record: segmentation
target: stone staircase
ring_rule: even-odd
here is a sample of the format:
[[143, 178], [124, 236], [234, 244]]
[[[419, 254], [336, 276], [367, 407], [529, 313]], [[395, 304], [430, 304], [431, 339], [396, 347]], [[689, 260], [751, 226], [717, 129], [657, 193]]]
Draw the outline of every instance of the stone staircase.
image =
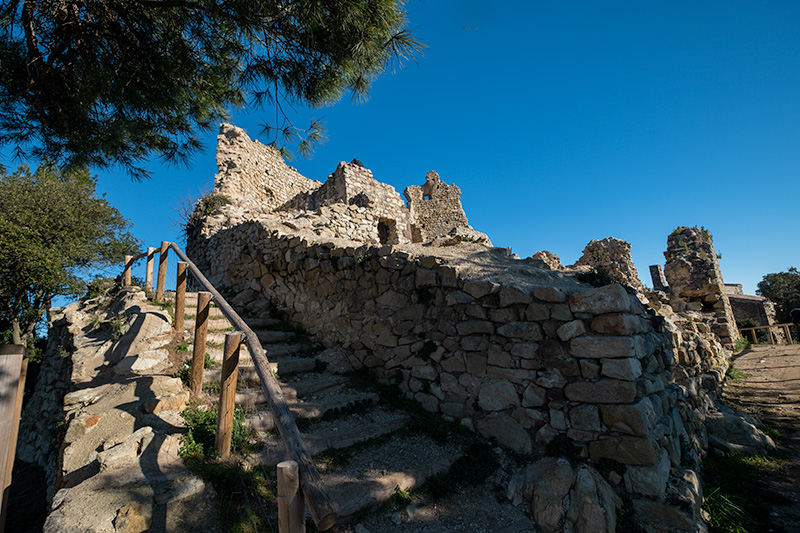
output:
[[[419, 430], [418, 417], [408, 411], [387, 405], [386, 397], [370, 389], [369, 380], [328, 372], [318, 356], [322, 349], [298, 329], [278, 318], [269, 316], [250, 317], [240, 311], [242, 317], [258, 336], [274, 371], [309, 452], [313, 457], [330, 496], [339, 506], [340, 521], [366, 507], [386, 500], [399, 488], [405, 490], [419, 486], [432, 476], [445, 471], [464, 453], [464, 445], [456, 442], [442, 442]], [[284, 459], [284, 451], [254, 366], [246, 347], [241, 345], [236, 403], [244, 408], [246, 422], [257, 434], [256, 452], [247, 460], [251, 465], [262, 464], [273, 466]], [[225, 333], [234, 329], [212, 302], [207, 339], [207, 353], [212, 361], [221, 364]], [[187, 293], [185, 326], [188, 338], [193, 336], [197, 293]], [[220, 379], [220, 367], [205, 370], [204, 383]]]

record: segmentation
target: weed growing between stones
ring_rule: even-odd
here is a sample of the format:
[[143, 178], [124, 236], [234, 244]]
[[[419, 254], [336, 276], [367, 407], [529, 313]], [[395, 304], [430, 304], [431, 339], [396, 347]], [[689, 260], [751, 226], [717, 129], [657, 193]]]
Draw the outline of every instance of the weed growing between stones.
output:
[[275, 469], [260, 465], [247, 470], [240, 462], [202, 462], [192, 466], [193, 471], [214, 487], [220, 504], [220, 518], [224, 531], [235, 533], [277, 533], [279, 526], [269, 518], [277, 516], [276, 486], [277, 480]]
[[[219, 452], [215, 446], [217, 419], [217, 406], [205, 406], [193, 403], [180, 414], [186, 422], [188, 430], [182, 439], [179, 455], [191, 466], [197, 462], [215, 458], [219, 456]], [[244, 423], [244, 414], [238, 405], [234, 411], [234, 416], [231, 449], [232, 454], [246, 455], [251, 452], [250, 439], [251, 430]]]
[[741, 382], [750, 377], [748, 374], [736, 368], [731, 364], [726, 374], [726, 380], [734, 382]]
[[703, 463], [702, 475], [704, 499], [703, 508], [709, 513], [710, 519], [709, 523], [711, 531], [715, 533], [743, 533], [772, 530], [769, 526], [769, 513], [773, 504], [788, 503], [784, 497], [764, 488], [759, 481], [763, 473], [777, 468], [780, 463], [779, 459], [769, 456], [730, 452], [726, 454], [709, 454]]

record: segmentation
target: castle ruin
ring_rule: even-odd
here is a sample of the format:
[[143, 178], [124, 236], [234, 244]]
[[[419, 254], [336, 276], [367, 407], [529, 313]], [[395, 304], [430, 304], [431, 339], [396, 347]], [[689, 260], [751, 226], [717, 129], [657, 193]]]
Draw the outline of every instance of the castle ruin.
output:
[[[579, 264], [564, 268], [550, 252], [519, 261], [467, 226], [458, 186], [444, 184], [435, 172], [429, 172], [424, 185], [406, 188], [406, 206], [392, 187], [377, 182], [359, 162], [341, 163], [324, 184], [303, 177], [286, 165], [275, 150], [248, 139], [241, 129], [222, 125], [215, 192], [229, 196], [233, 203], [199, 219], [189, 230], [186, 251], [217, 287], [237, 295], [236, 302], [253, 314], [275, 305], [335, 353], [329, 363], [342, 371], [368, 369], [377, 379], [396, 382], [403, 394], [424, 407], [530, 458], [530, 465], [511, 481], [529, 499], [536, 490], [537, 474], [561, 467], [541, 455], [555, 439], [566, 439], [591, 466], [608, 459], [621, 467], [603, 476], [591, 467], [595, 496], [586, 501], [606, 531], [614, 530], [614, 500], [596, 495], [619, 493], [630, 499], [638, 521], [653, 531], [694, 531], [702, 528], [699, 464], [710, 443], [705, 423], [715, 411], [714, 397], [727, 371], [730, 354], [726, 349], [737, 337], [709, 236], [690, 228], [680, 228], [670, 238], [666, 255], [671, 292], [667, 302], [647, 297], [630, 259], [630, 244], [613, 238], [589, 243]], [[579, 281], [578, 273], [601, 267], [624, 283], [593, 287]], [[559, 514], [551, 528], [532, 500], [532, 514], [545, 531], [554, 531], [569, 518]], [[714, 316], [710, 326], [700, 312]]]

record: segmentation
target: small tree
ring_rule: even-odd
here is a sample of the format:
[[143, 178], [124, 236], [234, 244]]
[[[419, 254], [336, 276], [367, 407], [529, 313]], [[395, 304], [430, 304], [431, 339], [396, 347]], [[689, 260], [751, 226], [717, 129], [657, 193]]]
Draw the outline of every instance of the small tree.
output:
[[131, 224], [104, 199], [95, 196], [95, 180], [86, 169], [61, 170], [50, 164], [43, 164], [33, 174], [25, 164], [10, 175], [0, 166], [0, 320], [13, 328], [13, 342], [19, 344], [33, 333], [53, 297], [59, 295], [77, 295], [85, 290], [86, 284], [82, 277], [92, 269], [104, 268], [123, 260], [125, 254], [132, 253], [139, 247], [139, 242], [126, 230]]
[[757, 286], [757, 294], [768, 298], [776, 304], [776, 317], [779, 323], [784, 323], [791, 322], [790, 315], [791, 310], [800, 306], [800, 272], [794, 267], [790, 267], [786, 272], [772, 273], [765, 275], [762, 280]]

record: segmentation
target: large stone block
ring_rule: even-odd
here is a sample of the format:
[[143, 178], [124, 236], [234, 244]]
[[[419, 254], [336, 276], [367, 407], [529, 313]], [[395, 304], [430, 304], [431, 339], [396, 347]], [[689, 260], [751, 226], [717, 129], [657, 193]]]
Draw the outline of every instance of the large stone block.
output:
[[480, 334], [494, 334], [495, 330], [495, 326], [492, 322], [484, 320], [468, 320], [463, 322], [458, 323], [456, 327], [458, 334], [464, 336]]
[[495, 439], [500, 445], [505, 446], [518, 453], [528, 454], [532, 452], [532, 441], [529, 433], [524, 429], [520, 423], [510, 416], [504, 413], [492, 413], [476, 421], [475, 425], [478, 432], [486, 437]]
[[638, 436], [644, 436], [650, 434], [657, 421], [657, 415], [650, 398], [646, 397], [634, 403], [626, 405], [621, 405], [609, 404], [600, 406], [600, 411], [604, 422], [610, 430], [622, 432]]
[[615, 283], [610, 285], [605, 286], [570, 295], [569, 301], [571, 312], [583, 312], [597, 315], [620, 312], [624, 313], [629, 311], [631, 307], [631, 303], [627, 291], [619, 284]]
[[501, 380], [491, 380], [484, 383], [481, 389], [478, 399], [479, 406], [485, 411], [500, 411], [510, 407], [514, 407], [519, 405], [519, 395], [513, 385], [507, 381]]
[[666, 451], [662, 450], [656, 465], [652, 466], [628, 466], [624, 474], [624, 478], [626, 490], [630, 493], [658, 498], [664, 495], [669, 477], [670, 471], [670, 461]]
[[607, 377], [628, 381], [633, 381], [642, 375], [642, 367], [640, 361], [634, 358], [621, 358], [617, 359], [605, 359], [601, 360], [602, 365], [601, 374]]
[[645, 332], [647, 323], [640, 317], [628, 314], [618, 313], [601, 315], [594, 318], [591, 324], [591, 328], [598, 333], [613, 335], [628, 336]]
[[616, 404], [621, 403], [631, 403], [636, 397], [637, 392], [635, 384], [632, 382], [609, 379], [601, 379], [594, 382], [575, 382], [567, 384], [564, 390], [566, 397], [571, 401], [586, 403], [597, 403], [601, 404], [612, 403]]
[[634, 357], [636, 354], [636, 348], [635, 343], [631, 338], [625, 337], [599, 336], [591, 336], [585, 335], [570, 340], [570, 353], [574, 356], [580, 358], [617, 358]]
[[596, 461], [605, 458], [612, 459], [627, 465], [651, 466], [657, 464], [662, 450], [653, 439], [648, 437], [638, 437], [622, 435], [616, 435], [601, 438], [589, 444], [589, 457]]
[[541, 341], [543, 338], [541, 328], [537, 323], [529, 322], [511, 322], [496, 329], [498, 334], [510, 339], [526, 341]]

